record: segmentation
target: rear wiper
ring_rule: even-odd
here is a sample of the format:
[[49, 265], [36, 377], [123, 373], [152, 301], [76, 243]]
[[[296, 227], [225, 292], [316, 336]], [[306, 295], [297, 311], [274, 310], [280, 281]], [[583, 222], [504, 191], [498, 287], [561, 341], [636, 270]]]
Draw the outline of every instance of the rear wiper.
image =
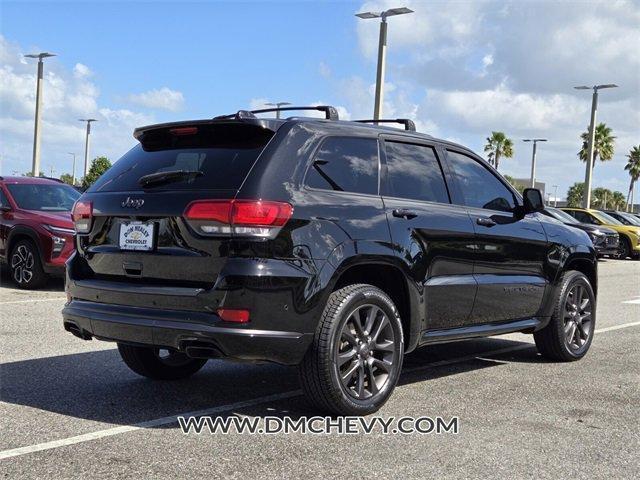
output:
[[185, 178], [189, 178], [191, 180], [199, 176], [203, 175], [203, 171], [177, 170], [172, 170], [168, 171], [162, 171], [142, 176], [138, 179], [138, 183], [142, 186], [156, 185], [158, 184], [171, 182]]

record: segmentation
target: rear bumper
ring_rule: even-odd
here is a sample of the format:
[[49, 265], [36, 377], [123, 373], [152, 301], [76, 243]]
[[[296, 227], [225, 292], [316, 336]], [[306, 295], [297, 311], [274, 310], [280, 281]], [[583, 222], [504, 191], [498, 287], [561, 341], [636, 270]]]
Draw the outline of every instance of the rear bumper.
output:
[[207, 357], [212, 358], [219, 357], [253, 361], [268, 361], [289, 365], [299, 364], [312, 340], [312, 334], [284, 331], [262, 330], [238, 327], [230, 327], [215, 314], [176, 310], [165, 310], [117, 305], [78, 300], [73, 300], [64, 307], [62, 312], [65, 329], [75, 335], [85, 339], [97, 339], [139, 345], [174, 349], [198, 358]]

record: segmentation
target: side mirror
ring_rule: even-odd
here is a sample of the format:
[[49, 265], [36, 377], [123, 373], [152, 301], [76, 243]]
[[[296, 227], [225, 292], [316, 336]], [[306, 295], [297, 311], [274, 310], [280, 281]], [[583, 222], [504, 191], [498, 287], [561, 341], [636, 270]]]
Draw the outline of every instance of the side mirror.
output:
[[524, 210], [525, 214], [528, 213], [540, 212], [540, 211], [544, 210], [544, 202], [540, 190], [533, 188], [527, 188], [523, 190]]
[[11, 207], [8, 205], [3, 205], [5, 204], [1, 205], [0, 206], [0, 211], [5, 212], [11, 211]]

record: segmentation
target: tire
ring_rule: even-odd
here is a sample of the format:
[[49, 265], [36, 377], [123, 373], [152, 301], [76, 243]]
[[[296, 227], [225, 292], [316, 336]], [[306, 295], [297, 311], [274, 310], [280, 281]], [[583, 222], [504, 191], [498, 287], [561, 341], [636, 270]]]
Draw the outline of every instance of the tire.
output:
[[550, 360], [559, 361], [573, 361], [581, 359], [588, 351], [593, 339], [596, 321], [596, 301], [594, 293], [588, 278], [579, 271], [569, 271], [562, 274], [560, 292], [549, 325], [534, 333], [535, 344], [542, 356]]
[[47, 276], [43, 269], [38, 248], [32, 240], [28, 239], [24, 239], [17, 242], [13, 247], [10, 254], [9, 263], [9, 267], [11, 274], [11, 278], [18, 288], [23, 289], [36, 289], [41, 287], [47, 282]]
[[[315, 333], [313, 341], [300, 366], [300, 380], [305, 394], [309, 402], [320, 410], [340, 415], [365, 415], [375, 412], [387, 401], [398, 381], [401, 371], [404, 352], [403, 330], [397, 308], [387, 294], [374, 286], [363, 284], [355, 284], [337, 290], [330, 295]], [[360, 330], [356, 329], [359, 321]]]
[[631, 256], [631, 244], [629, 239], [623, 236], [620, 240], [619, 247], [619, 251], [618, 258], [621, 259], [625, 259], [630, 256]]
[[[118, 349], [121, 356], [125, 363], [131, 370], [140, 375], [155, 380], [176, 380], [186, 378], [194, 374], [204, 366], [207, 360], [205, 359], [193, 359], [180, 352], [166, 350], [150, 347], [141, 347], [122, 344], [118, 343]], [[166, 356], [161, 355], [164, 352], [168, 352]]]

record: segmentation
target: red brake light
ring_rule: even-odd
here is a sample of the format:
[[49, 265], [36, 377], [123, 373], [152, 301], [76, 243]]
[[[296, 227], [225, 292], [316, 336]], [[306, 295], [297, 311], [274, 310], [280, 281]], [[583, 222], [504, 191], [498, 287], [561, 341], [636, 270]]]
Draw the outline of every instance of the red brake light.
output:
[[218, 316], [224, 321], [228, 322], [241, 323], [249, 323], [249, 311], [245, 309], [236, 309], [218, 308], [217, 311]]
[[76, 232], [81, 233], [87, 233], [91, 230], [92, 216], [92, 202], [88, 201], [84, 201], [78, 200], [74, 205], [72, 213], [72, 217], [74, 224]]
[[199, 128], [195, 127], [181, 127], [179, 128], [174, 128], [169, 130], [169, 132], [173, 135], [177, 136], [192, 135], [197, 134]]
[[198, 200], [189, 204], [186, 209], [184, 215], [187, 220], [195, 220], [201, 232], [207, 234], [229, 234], [233, 233], [237, 235], [267, 237], [278, 227], [282, 227], [291, 217], [294, 209], [289, 203], [255, 200]]
[[230, 201], [196, 201], [189, 204], [184, 214], [187, 219], [198, 220], [212, 220], [224, 223], [230, 223], [230, 215], [232, 204]]
[[281, 202], [249, 201], [240, 200], [234, 202], [232, 213], [231, 223], [236, 225], [273, 226], [283, 226], [292, 214], [293, 208], [290, 204]]

